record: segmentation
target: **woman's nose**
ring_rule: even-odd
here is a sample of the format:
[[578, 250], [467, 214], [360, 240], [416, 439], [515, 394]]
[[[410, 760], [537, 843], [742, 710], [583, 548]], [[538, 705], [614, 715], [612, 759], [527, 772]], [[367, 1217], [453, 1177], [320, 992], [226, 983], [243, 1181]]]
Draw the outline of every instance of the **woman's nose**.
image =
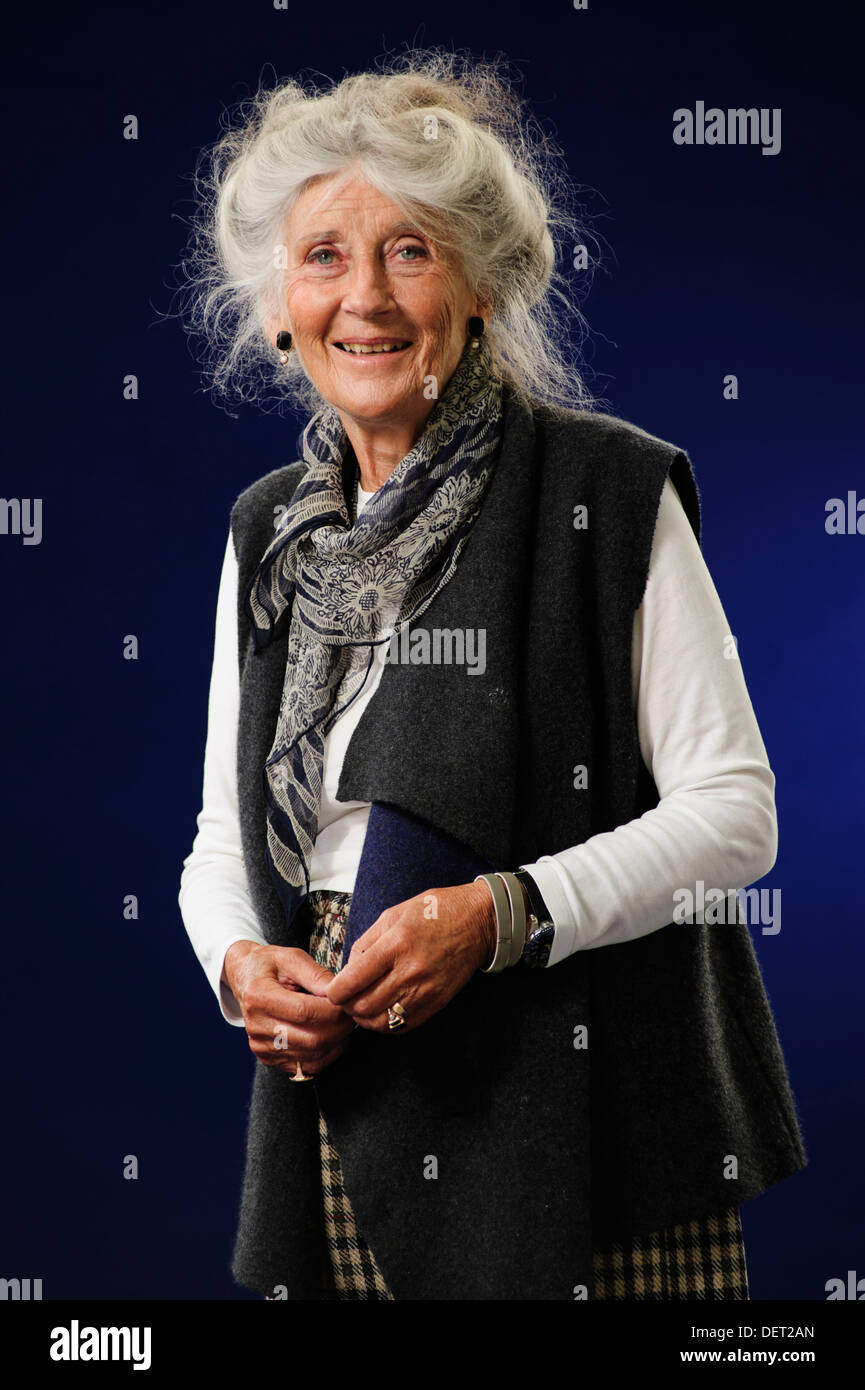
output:
[[344, 284], [343, 308], [360, 316], [368, 316], [385, 311], [393, 307], [393, 297], [386, 269], [377, 256], [371, 256], [356, 259], [349, 270], [348, 282]]

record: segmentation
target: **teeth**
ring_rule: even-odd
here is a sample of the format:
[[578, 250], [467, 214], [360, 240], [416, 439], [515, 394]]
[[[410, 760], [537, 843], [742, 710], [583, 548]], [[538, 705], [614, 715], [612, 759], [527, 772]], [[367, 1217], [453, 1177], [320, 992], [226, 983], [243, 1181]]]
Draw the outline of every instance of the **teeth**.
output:
[[366, 345], [342, 343], [338, 345], [345, 351], [357, 354], [366, 354], [390, 352], [399, 350], [407, 344], [381, 345]]

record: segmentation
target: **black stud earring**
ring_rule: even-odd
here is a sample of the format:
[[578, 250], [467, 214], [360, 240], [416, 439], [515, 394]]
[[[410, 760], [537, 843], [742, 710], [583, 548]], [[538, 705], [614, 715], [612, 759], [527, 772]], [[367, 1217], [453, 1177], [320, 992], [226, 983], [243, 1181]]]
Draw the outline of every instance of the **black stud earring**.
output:
[[284, 366], [288, 360], [288, 355], [292, 348], [292, 337], [291, 333], [285, 330], [280, 330], [276, 336], [275, 344], [277, 348], [282, 354], [282, 362]]
[[485, 330], [485, 322], [483, 318], [479, 316], [471, 316], [468, 321], [468, 331], [472, 338], [471, 345], [471, 350], [474, 351], [478, 350], [480, 340]]

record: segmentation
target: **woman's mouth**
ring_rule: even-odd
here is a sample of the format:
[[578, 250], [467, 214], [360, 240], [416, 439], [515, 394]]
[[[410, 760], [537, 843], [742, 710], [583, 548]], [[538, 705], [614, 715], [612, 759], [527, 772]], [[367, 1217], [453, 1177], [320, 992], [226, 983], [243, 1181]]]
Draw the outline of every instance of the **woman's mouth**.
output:
[[348, 355], [365, 357], [398, 354], [412, 345], [409, 340], [379, 339], [377, 340], [343, 340], [334, 342], [334, 346]]

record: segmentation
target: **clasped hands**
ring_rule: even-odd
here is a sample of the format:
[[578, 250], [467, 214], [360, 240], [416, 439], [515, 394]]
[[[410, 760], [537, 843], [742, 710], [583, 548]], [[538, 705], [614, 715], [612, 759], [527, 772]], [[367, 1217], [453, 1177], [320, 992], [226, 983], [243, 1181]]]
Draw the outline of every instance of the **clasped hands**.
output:
[[483, 881], [427, 891], [388, 908], [354, 944], [348, 961], [337, 974], [316, 963], [306, 951], [238, 941], [226, 953], [223, 974], [241, 1009], [250, 1047], [260, 1062], [294, 1075], [299, 1061], [305, 1077], [315, 1076], [339, 1057], [354, 1027], [388, 1033], [388, 1008], [399, 1000], [405, 1012], [405, 1023], [393, 1036], [412, 1030], [443, 1008], [477, 971], [491, 962], [496, 946], [495, 912], [488, 886]]

